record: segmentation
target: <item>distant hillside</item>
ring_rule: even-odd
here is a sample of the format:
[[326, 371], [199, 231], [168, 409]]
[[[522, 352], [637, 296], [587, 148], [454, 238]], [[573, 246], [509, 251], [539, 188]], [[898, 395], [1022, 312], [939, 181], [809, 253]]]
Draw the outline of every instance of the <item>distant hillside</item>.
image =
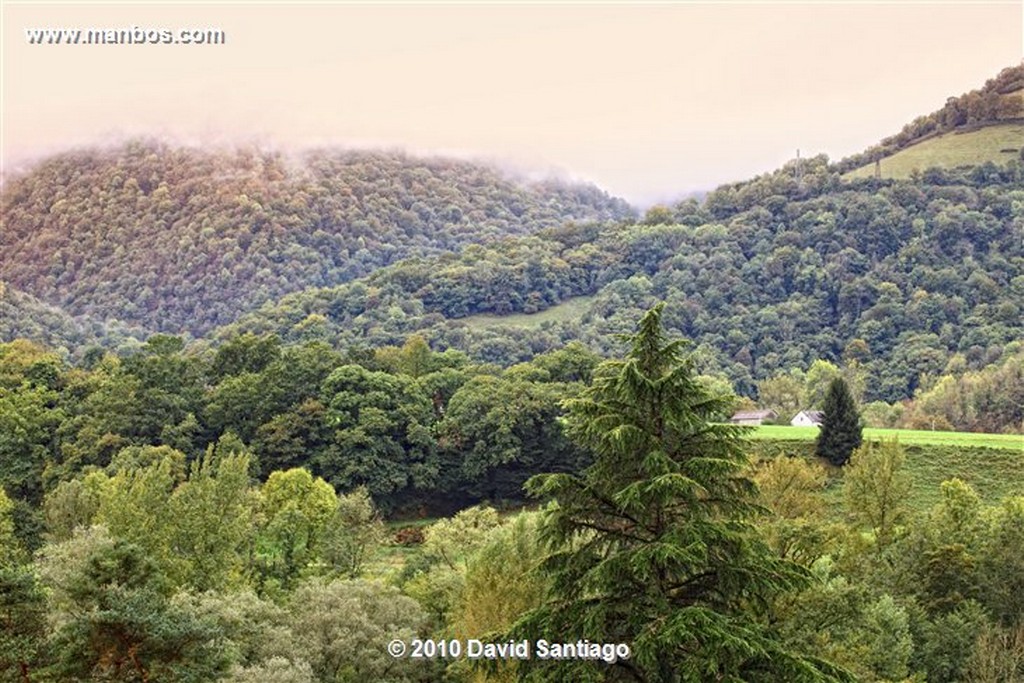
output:
[[[955, 168], [959, 166], [976, 166], [988, 163], [1003, 164], [1011, 160], [1024, 160], [1024, 121], [1017, 123], [995, 124], [974, 130], [954, 131], [931, 137], [880, 159], [878, 163], [877, 172], [880, 178], [909, 178], [915, 171], [920, 173], [930, 168]], [[876, 173], [876, 163], [870, 163], [846, 174], [848, 178], [862, 178], [873, 177]]]
[[614, 333], [628, 332], [644, 310], [658, 300], [669, 301], [664, 320], [671, 330], [697, 342], [708, 371], [723, 373], [743, 394], [754, 395], [756, 381], [795, 368], [807, 368], [815, 358], [857, 363], [865, 373], [865, 400], [896, 401], [911, 397], [921, 383], [954, 367], [977, 369], [998, 360], [1024, 337], [1024, 254], [1019, 229], [1023, 165], [985, 171], [959, 170], [905, 181], [843, 180], [825, 158], [818, 157], [794, 166], [712, 192], [703, 204], [691, 201], [649, 212], [643, 224], [607, 228], [579, 225], [468, 249], [460, 255], [406, 261], [344, 286], [294, 294], [246, 316], [219, 334], [274, 332], [287, 340], [324, 339], [339, 346], [397, 344], [416, 331], [438, 348], [457, 347], [480, 359], [511, 365], [576, 339], [604, 352], [618, 353]]
[[85, 318], [74, 318], [59, 308], [45, 303], [0, 281], [0, 343], [7, 342], [20, 338], [44, 344], [51, 349], [65, 351], [72, 355], [81, 354], [89, 345], [100, 344], [113, 348], [136, 346], [149, 335], [141, 328], [132, 328], [115, 321], [103, 323]]
[[[1003, 163], [1010, 159], [1019, 159], [1024, 140], [1013, 132], [1024, 126], [1024, 63], [1017, 66], [1006, 68], [980, 88], [956, 97], [950, 97], [941, 109], [919, 117], [907, 125], [897, 134], [885, 139], [864, 152], [844, 159], [837, 164], [838, 171], [846, 173], [854, 170], [857, 178], [874, 173], [876, 161], [881, 160], [882, 177], [905, 177], [914, 168], [925, 169], [916, 163], [948, 168], [966, 164]], [[918, 145], [922, 148], [908, 157], [898, 154]], [[893, 175], [886, 176], [884, 168], [888, 165]], [[962, 139], [949, 133], [959, 133], [969, 136]], [[1019, 123], [1017, 128], [1000, 124]]]
[[0, 343], [12, 341], [17, 338], [29, 339], [42, 343], [51, 348], [66, 348], [87, 343], [90, 336], [83, 326], [58, 308], [46, 304], [31, 296], [18, 291], [0, 280]]
[[5, 227], [0, 237], [0, 279], [75, 316], [114, 317], [158, 331], [202, 333], [268, 301], [293, 291], [342, 283], [409, 256], [437, 254], [511, 235], [525, 235], [570, 221], [617, 220], [634, 215], [629, 205], [590, 185], [517, 180], [495, 169], [461, 161], [416, 158], [393, 152], [316, 151], [295, 159], [260, 151], [207, 152], [136, 141], [115, 149], [75, 151], [48, 159], [23, 176], [6, 179], [1, 196]]

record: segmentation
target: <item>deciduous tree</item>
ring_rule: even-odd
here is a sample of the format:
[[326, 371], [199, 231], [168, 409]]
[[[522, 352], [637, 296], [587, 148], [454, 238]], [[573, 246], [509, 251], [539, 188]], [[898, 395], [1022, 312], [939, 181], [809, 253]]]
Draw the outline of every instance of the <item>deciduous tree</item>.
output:
[[911, 479], [903, 469], [905, 457], [902, 449], [896, 439], [878, 444], [866, 443], [854, 452], [844, 474], [844, 495], [848, 514], [875, 531], [880, 545], [885, 545], [892, 540], [895, 527], [904, 521], [909, 511], [907, 500], [911, 487]]

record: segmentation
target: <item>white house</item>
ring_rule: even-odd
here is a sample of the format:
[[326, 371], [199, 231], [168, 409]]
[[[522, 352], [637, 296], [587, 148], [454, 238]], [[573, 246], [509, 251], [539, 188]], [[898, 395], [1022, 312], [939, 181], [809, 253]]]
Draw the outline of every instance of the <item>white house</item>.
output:
[[793, 417], [790, 423], [793, 426], [821, 426], [824, 416], [823, 411], [813, 410], [803, 410]]
[[730, 419], [730, 423], [738, 425], [742, 425], [755, 426], [760, 425], [766, 420], [772, 420], [778, 417], [777, 413], [772, 410], [757, 410], [753, 411], [741, 411], [734, 414]]

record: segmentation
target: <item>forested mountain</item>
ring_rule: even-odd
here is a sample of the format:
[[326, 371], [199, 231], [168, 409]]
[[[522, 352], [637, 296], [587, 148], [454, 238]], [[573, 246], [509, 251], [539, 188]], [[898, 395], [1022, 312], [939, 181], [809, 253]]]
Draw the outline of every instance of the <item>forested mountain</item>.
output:
[[[460, 348], [481, 359], [509, 364], [577, 338], [606, 353], [616, 349], [612, 332], [625, 332], [638, 313], [657, 300], [666, 300], [665, 325], [699, 344], [712, 370], [724, 373], [743, 394], [755, 395], [754, 381], [795, 368], [806, 368], [816, 359], [856, 362], [866, 374], [864, 399], [894, 401], [910, 397], [924, 379], [956, 366], [974, 370], [999, 360], [1012, 342], [1021, 339], [1024, 272], [1021, 232], [1024, 227], [1024, 170], [1018, 162], [958, 171], [933, 170], [912, 181], [844, 181], [823, 156], [711, 193], [703, 204], [692, 201], [650, 210], [642, 223], [628, 226], [573, 225], [433, 259], [406, 261], [344, 286], [295, 294], [245, 317], [226, 331], [274, 332], [289, 340], [323, 339], [339, 345], [397, 343], [419, 330], [436, 346]], [[466, 326], [459, 319], [478, 313], [534, 312], [579, 295], [595, 295], [581, 318], [549, 321], [538, 329]]]
[[314, 151], [295, 158], [263, 151], [208, 152], [147, 142], [133, 142], [117, 148], [70, 152], [45, 160], [25, 175], [5, 180], [2, 196], [4, 229], [0, 235], [0, 280], [76, 316], [86, 314], [101, 320], [113, 317], [157, 331], [200, 333], [234, 320], [239, 313], [293, 291], [342, 283], [408, 256], [435, 254], [512, 235], [524, 235], [569, 221], [629, 218], [632, 208], [590, 185], [518, 180], [492, 168], [461, 161], [413, 158], [397, 152]]

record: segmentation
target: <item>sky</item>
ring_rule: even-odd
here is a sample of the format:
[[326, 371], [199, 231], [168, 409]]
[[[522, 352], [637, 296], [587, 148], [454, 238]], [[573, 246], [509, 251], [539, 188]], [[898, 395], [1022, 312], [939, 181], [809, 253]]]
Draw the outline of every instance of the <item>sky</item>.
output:
[[[5, 175], [23, 168], [32, 160], [72, 147], [115, 143], [134, 136], [160, 137], [179, 144], [207, 146], [254, 144], [287, 151], [316, 146], [383, 147], [491, 161], [525, 172], [587, 180], [642, 207], [766, 172], [794, 157], [825, 153], [834, 159], [861, 151], [915, 118], [940, 108], [948, 97], [969, 91], [1024, 58], [1024, 4], [1020, 2], [812, 2], [596, 4], [507, 3], [503, 4], [44, 4], [3, 1], [0, 140]], [[31, 45], [26, 29], [134, 29], [220, 29], [227, 39], [221, 45]]]

